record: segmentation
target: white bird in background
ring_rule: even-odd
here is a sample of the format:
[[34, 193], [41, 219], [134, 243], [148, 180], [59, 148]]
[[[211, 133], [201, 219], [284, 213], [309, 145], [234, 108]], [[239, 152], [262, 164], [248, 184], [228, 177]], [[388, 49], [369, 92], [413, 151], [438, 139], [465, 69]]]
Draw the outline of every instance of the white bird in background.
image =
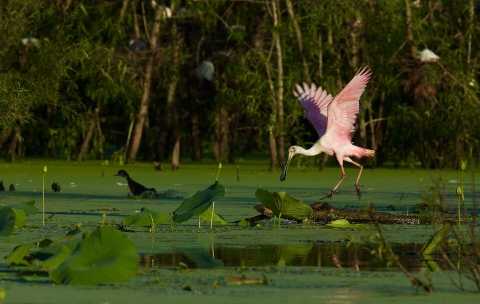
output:
[[205, 79], [211, 82], [214, 78], [214, 65], [211, 61], [205, 60], [200, 63], [200, 65], [194, 70], [194, 75], [197, 79], [202, 80], [200, 79]]
[[417, 51], [417, 57], [420, 61], [425, 62], [434, 62], [439, 60], [441, 58], [429, 49], [425, 49], [421, 51]]
[[298, 146], [291, 146], [289, 149], [289, 155], [280, 177], [281, 181], [285, 180], [289, 164], [292, 158], [296, 154], [302, 154], [308, 156], [313, 156], [324, 152], [329, 155], [335, 155], [342, 171], [342, 177], [329, 194], [322, 198], [331, 198], [345, 177], [345, 172], [343, 164], [344, 161], [352, 163], [360, 169], [354, 185], [359, 199], [362, 194], [359, 188], [359, 181], [363, 168], [363, 166], [353, 161], [350, 156], [359, 158], [364, 157], [374, 157], [375, 151], [353, 145], [351, 141], [350, 134], [354, 129], [354, 125], [359, 108], [359, 100], [372, 74], [364, 68], [359, 70], [355, 76], [335, 98], [334, 98], [319, 86], [318, 90], [313, 82], [310, 87], [305, 83], [303, 83], [303, 88], [297, 84], [296, 87], [297, 91], [293, 91], [296, 97], [305, 109], [305, 116], [314, 126], [320, 138], [311, 148], [307, 150]]

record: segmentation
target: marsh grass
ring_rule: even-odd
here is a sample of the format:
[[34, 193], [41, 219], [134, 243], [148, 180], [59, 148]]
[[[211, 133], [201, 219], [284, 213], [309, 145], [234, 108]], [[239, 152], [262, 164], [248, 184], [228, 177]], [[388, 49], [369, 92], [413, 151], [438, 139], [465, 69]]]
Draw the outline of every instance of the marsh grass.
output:
[[[480, 257], [479, 236], [476, 232], [477, 220], [477, 208], [475, 184], [475, 171], [472, 157], [470, 157], [471, 181], [471, 209], [467, 210], [465, 198], [465, 192], [464, 174], [467, 163], [464, 159], [460, 163], [461, 177], [459, 185], [456, 189], [457, 201], [457, 217], [451, 214], [453, 209], [449, 199], [452, 195], [446, 190], [445, 179], [438, 175], [433, 178], [433, 186], [426, 190], [422, 189], [422, 202], [416, 205], [416, 210], [424, 222], [428, 222], [434, 227], [435, 232], [420, 253], [430, 271], [435, 271], [441, 269], [436, 262], [443, 261], [449, 268], [444, 269], [450, 280], [452, 285], [464, 292], [469, 290], [465, 286], [465, 281], [469, 281], [476, 286], [476, 292], [480, 292]], [[429, 277], [428, 271], [426, 277], [428, 283], [417, 278], [400, 263], [397, 256], [393, 253], [390, 244], [383, 234], [382, 228], [377, 222], [376, 225], [378, 234], [376, 240], [379, 244], [372, 253], [381, 259], [385, 259], [400, 269], [407, 276], [413, 287], [421, 287], [430, 292], [436, 291]], [[456, 225], [450, 224], [456, 220]], [[451, 273], [458, 274], [455, 276]]]

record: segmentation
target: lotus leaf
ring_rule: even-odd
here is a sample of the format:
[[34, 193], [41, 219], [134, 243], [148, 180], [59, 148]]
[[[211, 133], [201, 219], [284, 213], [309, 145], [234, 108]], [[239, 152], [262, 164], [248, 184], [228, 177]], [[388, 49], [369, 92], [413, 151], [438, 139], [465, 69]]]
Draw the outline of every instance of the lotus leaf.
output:
[[224, 197], [225, 193], [225, 189], [217, 180], [215, 183], [206, 189], [199, 191], [195, 194], [183, 202], [174, 212], [174, 221], [177, 223], [181, 223], [186, 221], [193, 216], [199, 216], [203, 213], [209, 208], [213, 201], [215, 201], [219, 198]]
[[[200, 215], [200, 218], [208, 222], [210, 222], [212, 219], [212, 207], [210, 206], [207, 210]], [[220, 215], [214, 212], [213, 213], [213, 222], [219, 222], [222, 224], [227, 224], [227, 221]]]
[[141, 213], [137, 214], [124, 218], [124, 222], [127, 227], [129, 226], [144, 227], [148, 227], [152, 225], [152, 218], [155, 225], [156, 226], [163, 224], [168, 221], [172, 217], [168, 214], [163, 214], [152, 210], [147, 208], [141, 208]]
[[9, 207], [5, 207], [0, 210], [0, 236], [6, 236], [10, 235], [13, 231], [14, 227], [24, 227], [26, 219], [26, 215], [24, 211], [15, 209]]
[[135, 245], [128, 235], [116, 229], [108, 227], [100, 227], [90, 234], [85, 233], [84, 237], [70, 257], [67, 259], [55, 269], [50, 270], [49, 274], [52, 281], [59, 284], [80, 285], [96, 285], [109, 282], [120, 282], [125, 281], [136, 275], [140, 258], [136, 250]]
[[255, 193], [256, 197], [268, 208], [277, 216], [281, 214], [284, 218], [288, 218], [298, 220], [303, 220], [312, 216], [313, 211], [311, 207], [303, 201], [295, 199], [289, 195], [285, 192], [274, 192], [272, 193], [266, 190], [260, 188]]
[[34, 200], [26, 202], [17, 204], [8, 205], [8, 207], [10, 207], [17, 210], [22, 210], [27, 216], [34, 215], [38, 213], [38, 209], [35, 206], [35, 200]]
[[31, 242], [27, 243], [24, 243], [14, 248], [14, 250], [9, 255], [5, 257], [6, 261], [11, 265], [16, 266], [28, 266], [31, 264], [24, 258], [29, 255], [28, 254], [30, 249], [35, 243], [36, 242]]

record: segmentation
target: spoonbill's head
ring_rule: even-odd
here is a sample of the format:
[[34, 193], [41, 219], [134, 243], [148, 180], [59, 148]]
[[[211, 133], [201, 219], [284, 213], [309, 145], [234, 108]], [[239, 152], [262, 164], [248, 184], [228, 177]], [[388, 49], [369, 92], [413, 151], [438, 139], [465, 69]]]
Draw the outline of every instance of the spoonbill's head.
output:
[[293, 157], [297, 152], [298, 148], [297, 146], [291, 146], [288, 151], [288, 158], [283, 169], [280, 177], [280, 181], [284, 181], [286, 179], [288, 167], [290, 162]]

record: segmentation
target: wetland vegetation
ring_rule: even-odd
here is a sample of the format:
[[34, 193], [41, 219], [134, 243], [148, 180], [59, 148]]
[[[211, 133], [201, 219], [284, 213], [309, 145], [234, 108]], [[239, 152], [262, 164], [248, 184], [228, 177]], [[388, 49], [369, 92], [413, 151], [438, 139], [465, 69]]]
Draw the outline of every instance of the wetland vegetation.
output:
[[[269, 220], [243, 226], [235, 222], [258, 214], [253, 208], [260, 203], [254, 193], [260, 188], [275, 192], [284, 192], [311, 205], [331, 189], [331, 175], [338, 175], [338, 168], [325, 168], [322, 172], [315, 167], [298, 168], [293, 166], [290, 173], [294, 177], [281, 184], [278, 180], [279, 172], [270, 172], [266, 160], [244, 160], [234, 165], [224, 164], [218, 180], [225, 189], [225, 196], [215, 200], [215, 211], [229, 223], [214, 222], [211, 230], [209, 222], [202, 220], [200, 229], [196, 216], [172, 227], [169, 221], [155, 227], [155, 234], [147, 227], [124, 227], [125, 219], [145, 208], [169, 215], [193, 194], [214, 184], [218, 173], [218, 163], [206, 161], [199, 163], [188, 163], [178, 171], [155, 171], [151, 163], [139, 163], [124, 167], [138, 182], [164, 191], [171, 190], [175, 195], [156, 199], [134, 198], [128, 195], [128, 187], [113, 175], [123, 166], [113, 163], [104, 166], [98, 160], [75, 163], [59, 160], [32, 160], [19, 163], [1, 163], [2, 181], [15, 184], [16, 191], [0, 191], [0, 204], [9, 205], [35, 200], [38, 206], [42, 199], [42, 167], [47, 164], [46, 184], [59, 183], [62, 192], [45, 191], [45, 227], [40, 213], [27, 216], [24, 227], [15, 228], [10, 236], [0, 238], [0, 287], [5, 293], [4, 303], [60, 302], [73, 288], [78, 296], [72, 303], [99, 302], [127, 302], [135, 298], [148, 302], [160, 297], [168, 301], [186, 301], [195, 297], [195, 301], [235, 301], [238, 296], [245, 300], [266, 296], [270, 299], [334, 299], [341, 302], [371, 300], [374, 295], [380, 301], [392, 296], [404, 301], [423, 295], [422, 300], [434, 301], [446, 297], [461, 297], [468, 301], [479, 295], [461, 292], [461, 290], [476, 292], [475, 280], [457, 279], [459, 272], [469, 276], [478, 264], [474, 254], [469, 254], [471, 260], [460, 255], [452, 256], [452, 249], [445, 248], [449, 256], [442, 256], [442, 250], [436, 250], [426, 258], [418, 255], [424, 245], [431, 241], [437, 230], [434, 225], [381, 225], [382, 240], [375, 225], [338, 228], [307, 221], [303, 223]], [[117, 227], [133, 242], [140, 257], [135, 276], [122, 283], [105, 283], [93, 288], [75, 287], [53, 284], [47, 273], [32, 259], [30, 266], [10, 266], [5, 259], [19, 244], [48, 239], [59, 240], [80, 223], [82, 232], [92, 233], [101, 227], [102, 220], [104, 226]], [[417, 215], [428, 198], [438, 203], [440, 197], [445, 210], [456, 210], [456, 189], [461, 179], [461, 171], [442, 170], [371, 168], [365, 170], [362, 190], [365, 195], [358, 201], [353, 185], [355, 168], [347, 168], [347, 179], [334, 199], [327, 201], [336, 207], [356, 210], [373, 205], [377, 211], [401, 214]], [[466, 178], [464, 183], [465, 209], [470, 215], [474, 210], [471, 178]], [[413, 277], [432, 289], [433, 293], [426, 293], [421, 285], [414, 287], [394, 263], [398, 260]], [[465, 253], [472, 248], [468, 236], [472, 232], [478, 235], [478, 226], [471, 230], [465, 224], [461, 230], [464, 238], [458, 244]], [[459, 239], [458, 230], [452, 229], [447, 236], [449, 243]]]

